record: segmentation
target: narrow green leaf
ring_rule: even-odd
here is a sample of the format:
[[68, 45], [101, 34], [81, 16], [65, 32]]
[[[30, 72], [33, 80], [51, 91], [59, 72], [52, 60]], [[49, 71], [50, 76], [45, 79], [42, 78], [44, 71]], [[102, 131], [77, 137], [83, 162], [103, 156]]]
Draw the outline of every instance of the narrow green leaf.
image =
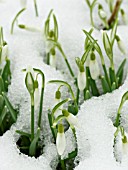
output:
[[118, 20], [117, 18], [114, 24], [110, 35], [111, 44], [113, 47], [114, 43], [117, 30]]
[[56, 114], [57, 109], [61, 108], [59, 107], [61, 106], [67, 102], [71, 100], [68, 98], [60, 102], [56, 105], [54, 107], [52, 110], [52, 117], [54, 117], [55, 112]]
[[18, 130], [16, 130], [16, 133], [20, 134], [21, 136], [25, 136], [29, 138], [31, 137], [31, 134]]
[[115, 82], [117, 87], [117, 81], [116, 77], [115, 72], [110, 66], [109, 71], [109, 72], [111, 83], [112, 85], [114, 81]]
[[87, 100], [91, 98], [91, 95], [89, 90], [86, 90], [85, 95], [85, 100]]
[[0, 93], [1, 95], [3, 91], [4, 92], [5, 91], [4, 84], [2, 77], [0, 75]]
[[96, 84], [95, 80], [94, 80], [90, 77], [88, 77], [89, 82], [91, 89], [93, 97], [94, 96], [99, 96], [99, 92], [97, 87]]
[[4, 98], [6, 105], [11, 115], [14, 122], [16, 122], [17, 118], [17, 114], [15, 110], [14, 111], [13, 107], [7, 97], [5, 93], [3, 92], [2, 94]]
[[101, 80], [102, 86], [104, 93], [104, 94], [108, 92], [111, 92], [111, 90], [107, 82], [107, 81], [104, 76], [101, 76]]
[[111, 88], [113, 92], [116, 88], [116, 83], [114, 81]]
[[29, 148], [29, 155], [31, 156], [35, 156], [36, 152], [37, 143], [39, 139], [40, 135], [40, 127], [39, 129], [38, 127], [37, 132], [32, 142], [31, 143], [31, 144]]
[[2, 95], [0, 95], [0, 115], [2, 111], [4, 106], [4, 99]]
[[124, 67], [126, 63], [126, 57], [122, 62], [117, 71], [116, 76], [116, 77], [120, 77], [119, 78], [123, 75], [121, 75], [123, 70], [124, 70]]
[[4, 106], [4, 108], [2, 112], [2, 114], [0, 114], [0, 128], [1, 126], [1, 125], [7, 113], [7, 106]]

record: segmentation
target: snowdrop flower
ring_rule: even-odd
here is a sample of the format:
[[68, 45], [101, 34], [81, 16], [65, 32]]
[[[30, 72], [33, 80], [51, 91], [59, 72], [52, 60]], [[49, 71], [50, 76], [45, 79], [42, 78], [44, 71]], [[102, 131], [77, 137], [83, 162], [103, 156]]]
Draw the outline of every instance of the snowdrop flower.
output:
[[90, 73], [93, 80], [95, 80], [99, 77], [100, 73], [100, 71], [99, 66], [94, 53], [92, 53], [90, 57], [90, 64], [89, 62]]
[[56, 53], [54, 48], [53, 47], [50, 51], [50, 62], [49, 60], [50, 65], [54, 68], [56, 68]]
[[20, 4], [22, 8], [26, 8], [27, 4], [27, 0], [20, 0]]
[[66, 110], [62, 110], [63, 115], [64, 115], [71, 126], [79, 127], [79, 125], [77, 117], [70, 113]]
[[34, 84], [35, 84], [34, 98], [34, 103], [35, 109], [37, 109], [39, 105], [40, 101], [39, 89], [38, 85], [38, 81], [36, 79]]
[[34, 85], [34, 80], [33, 76], [31, 72], [31, 68], [29, 67], [27, 70], [25, 81], [26, 86], [30, 94], [33, 95], [34, 93], [35, 88]]
[[8, 55], [8, 45], [6, 45], [2, 47], [1, 62], [0, 60], [0, 62], [1, 64], [4, 60], [5, 62], [5, 60]]
[[103, 9], [99, 9], [99, 12], [98, 10], [100, 18], [104, 20], [104, 18], [105, 20], [107, 16], [104, 10]]
[[123, 43], [119, 37], [119, 36], [116, 35], [116, 38], [118, 47], [123, 54], [127, 53], [125, 52], [125, 48]]
[[124, 138], [122, 140], [122, 151], [123, 155], [124, 155], [128, 154], [128, 144], [127, 137], [125, 135]]
[[66, 146], [66, 140], [64, 130], [64, 128], [62, 124], [58, 124], [58, 131], [56, 141], [57, 150], [59, 155], [62, 155], [64, 153]]
[[37, 27], [32, 27], [34, 26], [30, 27], [22, 24], [19, 24], [18, 27], [25, 30], [33, 32], [42, 32], [42, 30], [41, 29]]
[[53, 42], [46, 40], [46, 53], [49, 53], [50, 51], [53, 47]]
[[78, 80], [78, 87], [80, 91], [84, 90], [86, 86], [86, 76], [84, 68], [84, 66], [82, 70], [79, 70], [78, 75], [77, 82]]

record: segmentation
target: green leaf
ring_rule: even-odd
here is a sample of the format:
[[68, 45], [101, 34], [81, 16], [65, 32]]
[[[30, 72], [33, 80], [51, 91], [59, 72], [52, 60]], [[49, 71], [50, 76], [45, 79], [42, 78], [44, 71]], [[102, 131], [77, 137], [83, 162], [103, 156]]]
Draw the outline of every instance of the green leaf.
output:
[[96, 42], [95, 40], [94, 42], [90, 44], [83, 55], [81, 59], [82, 64], [84, 64], [88, 56], [90, 51], [91, 51], [94, 46]]
[[117, 18], [114, 24], [110, 35], [111, 44], [113, 47], [115, 39], [117, 30], [118, 20]]
[[57, 130], [58, 129], [55, 129], [51, 126], [53, 125], [51, 113], [48, 113], [48, 118], [50, 127], [54, 140], [54, 142], [56, 142]]
[[116, 83], [114, 81], [111, 88], [113, 92], [116, 88]]
[[68, 98], [60, 102], [56, 105], [55, 106], [52, 110], [52, 117], [54, 117], [54, 115], [56, 112], [59, 107], [60, 109], [60, 105], [61, 106], [67, 102], [71, 100]]
[[111, 83], [112, 85], [114, 81], [115, 82], [117, 87], [117, 79], [115, 74], [115, 70], [113, 70], [110, 66], [109, 71], [109, 72]]
[[109, 38], [106, 32], [104, 30], [103, 35], [103, 42], [105, 50], [107, 55], [111, 62], [112, 60], [113, 62], [113, 55], [112, 46], [110, 42]]
[[86, 90], [85, 95], [85, 100], [87, 100], [91, 98], [91, 95], [89, 90]]
[[122, 72], [123, 74], [124, 67], [126, 63], [126, 59], [125, 58], [119, 67], [116, 74], [117, 79], [119, 76], [119, 84], [121, 84], [122, 76], [123, 78]]
[[[3, 79], [6, 92], [8, 91], [8, 85], [11, 83], [9, 82], [11, 78], [10, 63], [10, 60], [8, 59], [6, 59], [6, 64], [3, 71], [2, 76]], [[6, 82], [7, 82], [7, 83], [6, 84]]]
[[59, 33], [58, 29], [58, 25], [57, 20], [55, 15], [53, 13], [54, 26], [55, 39], [55, 41], [58, 41], [58, 31]]
[[101, 80], [102, 86], [104, 93], [104, 94], [108, 92], [111, 92], [111, 90], [107, 82], [107, 81], [104, 76], [101, 76]]
[[99, 96], [99, 92], [97, 87], [96, 84], [95, 80], [94, 80], [90, 77], [88, 77], [89, 82], [91, 89], [93, 97], [94, 96]]
[[16, 133], [20, 134], [21, 136], [25, 136], [29, 138], [31, 137], [31, 134], [24, 132], [20, 130], [16, 130]]
[[0, 93], [1, 95], [3, 91], [4, 92], [5, 91], [4, 84], [2, 77], [0, 75]]
[[35, 156], [36, 155], [36, 151], [37, 143], [39, 139], [40, 135], [40, 127], [39, 129], [38, 127], [37, 132], [32, 142], [31, 143], [31, 144], [29, 148], [29, 155], [31, 156]]
[[4, 106], [4, 99], [2, 95], [0, 95], [0, 115], [2, 111]]
[[2, 94], [4, 98], [6, 105], [9, 111], [14, 122], [16, 122], [17, 118], [17, 114], [15, 110], [14, 111], [13, 107], [7, 97], [5, 93], [3, 92]]
[[99, 54], [101, 59], [102, 64], [104, 64], [104, 60], [102, 52], [100, 47], [96, 40], [89, 34], [91, 33], [89, 33], [85, 30], [83, 30], [83, 31], [93, 44], [95, 42], [94, 46], [96, 50]]
[[[85, 51], [90, 45], [90, 41], [88, 37], [86, 37], [84, 47], [85, 47]], [[92, 27], [89, 32], [90, 36], [91, 35], [94, 29]]]
[[7, 113], [7, 106], [4, 106], [4, 108], [2, 112], [2, 114], [0, 114], [0, 128], [1, 126], [1, 125]]

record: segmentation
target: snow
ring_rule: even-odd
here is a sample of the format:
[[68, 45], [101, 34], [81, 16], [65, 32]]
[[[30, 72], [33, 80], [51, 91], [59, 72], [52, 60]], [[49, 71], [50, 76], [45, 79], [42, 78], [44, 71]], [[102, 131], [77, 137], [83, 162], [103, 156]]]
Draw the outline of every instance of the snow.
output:
[[[39, 11], [39, 18], [35, 18], [35, 13], [32, 0], [27, 2], [27, 9], [19, 18], [19, 23], [38, 28], [42, 30], [41, 32], [28, 32], [20, 29], [15, 26], [13, 35], [10, 35], [10, 29], [12, 21], [17, 12], [21, 9], [19, 1], [15, 0], [4, 0], [0, 2], [0, 23], [4, 28], [5, 40], [8, 42], [11, 61], [12, 76], [11, 87], [10, 85], [8, 96], [14, 107], [19, 107], [19, 113], [17, 121], [0, 139], [0, 170], [7, 170], [8, 168], [11, 170], [21, 169], [28, 170], [42, 169], [49, 170], [56, 167], [58, 162], [58, 158], [56, 146], [50, 142], [52, 137], [48, 123], [47, 110], [54, 106], [54, 93], [58, 86], [56, 85], [47, 84], [48, 81], [54, 79], [67, 80], [72, 84], [68, 71], [62, 74], [62, 70], [67, 70], [63, 59], [59, 51], [57, 54], [57, 65], [58, 71], [46, 65], [43, 61], [45, 50], [45, 43], [43, 37], [43, 28], [44, 22], [50, 10], [53, 8], [59, 24], [59, 42], [61, 43], [64, 50], [74, 71], [77, 75], [77, 69], [74, 58], [77, 57], [81, 57], [84, 51], [84, 42], [85, 36], [81, 29], [89, 30], [91, 28], [88, 8], [84, 0], [46, 0], [37, 0]], [[76, 166], [79, 161], [81, 163], [74, 169], [77, 170], [124, 170], [128, 170], [128, 157], [123, 155], [121, 141], [119, 136], [115, 152], [115, 158], [113, 153], [114, 133], [116, 129], [113, 126], [112, 121], [114, 120], [122, 95], [127, 91], [128, 83], [127, 69], [125, 69], [124, 84], [117, 90], [110, 94], [103, 95], [99, 97], [95, 97], [83, 103], [78, 114], [79, 121], [81, 125], [80, 129], [76, 129], [77, 140], [78, 144], [78, 155], [75, 160]], [[41, 69], [44, 73], [46, 78], [43, 116], [42, 120], [43, 134], [45, 137], [44, 141], [45, 145], [44, 152], [38, 159], [32, 158], [20, 153], [15, 143], [20, 135], [15, 133], [15, 130], [24, 130], [29, 132], [30, 128], [30, 99], [24, 84], [24, 79], [25, 75], [21, 70], [29, 65]], [[71, 130], [66, 132], [67, 142], [67, 147], [63, 156], [66, 157], [68, 153], [74, 150], [75, 146], [74, 138], [73, 138]], [[126, 48], [128, 43], [128, 33], [127, 35], [128, 26], [119, 26], [117, 31]], [[118, 65], [128, 53], [124, 56], [117, 48], [117, 44], [115, 42], [114, 51], [115, 69]], [[126, 103], [123, 109], [121, 122], [127, 132], [128, 132], [128, 116], [127, 111], [128, 107]], [[93, 35], [98, 41], [102, 48], [101, 32], [95, 29]], [[122, 7], [124, 8], [128, 17], [128, 5], [127, 0], [124, 0]], [[94, 19], [98, 26], [100, 22], [95, 14]], [[105, 58], [108, 66], [110, 61], [106, 58]], [[104, 3], [103, 4], [105, 8], [107, 4], [103, 1], [99, 1]], [[65, 96], [68, 94], [65, 91]], [[116, 162], [116, 157], [119, 162]], [[103, 53], [105, 55], [104, 50]]]

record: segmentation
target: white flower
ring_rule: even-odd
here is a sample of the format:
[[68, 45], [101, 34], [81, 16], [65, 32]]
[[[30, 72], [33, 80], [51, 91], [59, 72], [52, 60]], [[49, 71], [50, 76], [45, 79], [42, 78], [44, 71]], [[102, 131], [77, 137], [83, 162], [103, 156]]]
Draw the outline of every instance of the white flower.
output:
[[126, 154], [128, 155], [128, 142], [124, 143], [122, 141], [122, 151], [123, 155], [127, 155]]
[[99, 15], [102, 19], [106, 19], [107, 16], [104, 10], [100, 9], [99, 11]]
[[53, 47], [53, 42], [46, 40], [46, 53], [49, 53], [50, 51]]
[[54, 68], [56, 68], [56, 55], [50, 55], [50, 62], [49, 60], [50, 66], [52, 66]]
[[89, 67], [91, 76], [93, 80], [95, 80], [99, 77], [100, 73], [100, 71], [98, 63], [96, 59], [94, 60], [90, 60]]
[[1, 64], [4, 60], [5, 62], [5, 60], [8, 55], [8, 45], [6, 45], [2, 47], [1, 62], [0, 60]]
[[20, 0], [20, 4], [22, 8], [26, 8], [27, 4], [27, 0]]
[[33, 78], [34, 80], [35, 78], [35, 74], [33, 69], [32, 66], [28, 66], [26, 72], [30, 72], [32, 74]]
[[80, 91], [84, 90], [86, 86], [86, 75], [84, 70], [84, 72], [80, 72], [79, 70], [78, 74], [78, 78], [77, 79], [78, 83], [78, 87]]
[[35, 109], [37, 109], [40, 103], [40, 97], [39, 92], [39, 88], [36, 88], [34, 94], [34, 103]]
[[123, 43], [120, 39], [118, 42], [117, 40], [118, 47], [123, 54], [127, 53], [125, 52], [125, 48]]
[[64, 132], [64, 128], [62, 124], [59, 124], [58, 127], [58, 131], [56, 141], [57, 150], [59, 155], [62, 155], [64, 153], [66, 145], [66, 140]]
[[71, 126], [74, 126], [79, 128], [80, 127], [78, 121], [77, 117], [70, 113], [66, 110], [64, 110], [62, 111], [63, 115], [64, 115]]

